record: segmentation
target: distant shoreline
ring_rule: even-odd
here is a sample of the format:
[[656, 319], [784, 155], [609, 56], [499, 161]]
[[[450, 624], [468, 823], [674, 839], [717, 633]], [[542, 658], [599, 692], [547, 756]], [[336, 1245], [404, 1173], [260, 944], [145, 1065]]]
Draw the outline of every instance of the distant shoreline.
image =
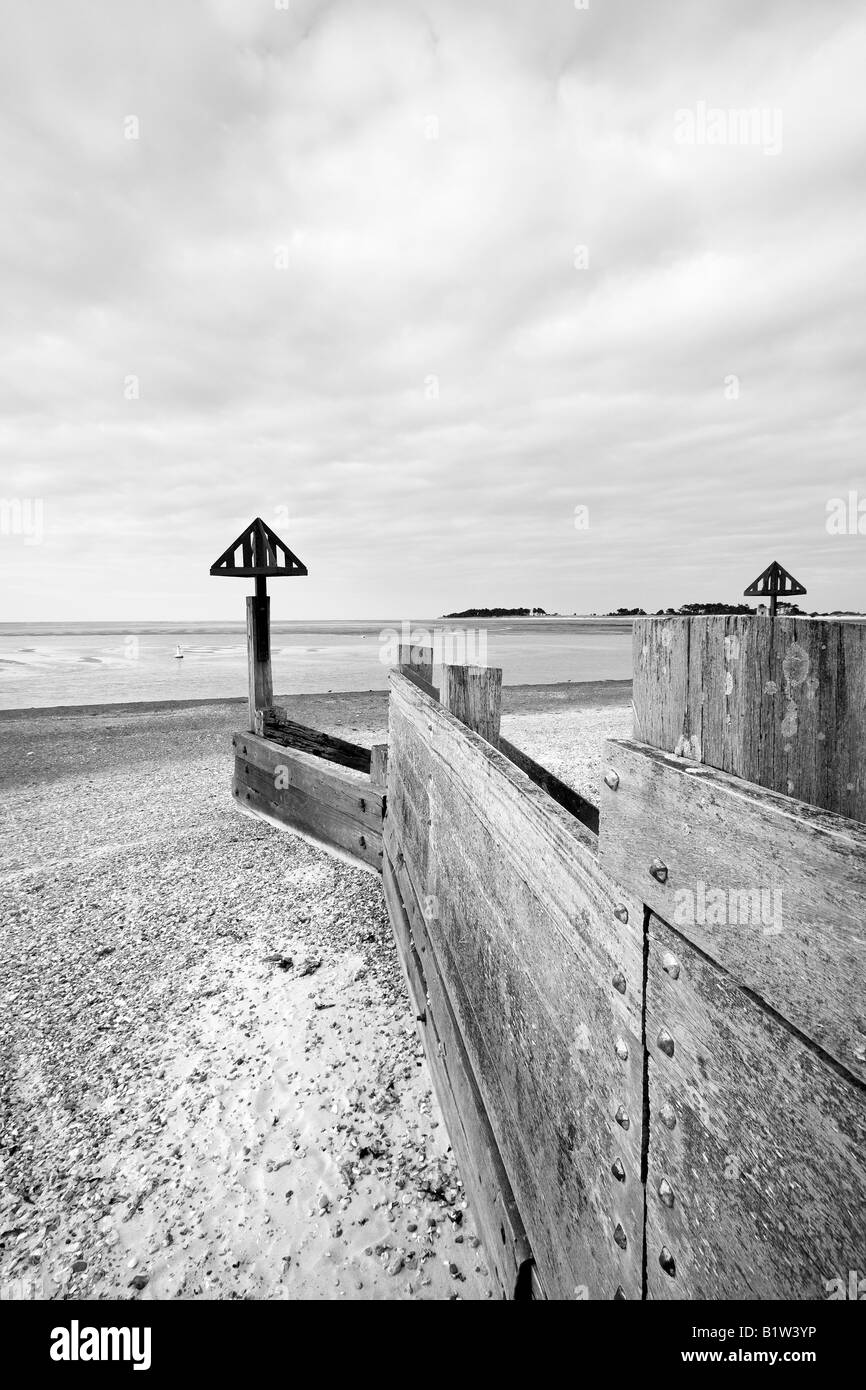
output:
[[[512, 685], [503, 686], [503, 712], [571, 707], [577, 708], [627, 704], [631, 701], [632, 681], [611, 679], [582, 682]], [[112, 702], [93, 704], [19, 707], [0, 710], [0, 722], [47, 717], [74, 717], [91, 716], [165, 714], [197, 709], [246, 706], [247, 696], [223, 696], [173, 701]], [[387, 708], [388, 690], [368, 690], [275, 695], [275, 700], [299, 712], [303, 706], [360, 705], [370, 701]]]

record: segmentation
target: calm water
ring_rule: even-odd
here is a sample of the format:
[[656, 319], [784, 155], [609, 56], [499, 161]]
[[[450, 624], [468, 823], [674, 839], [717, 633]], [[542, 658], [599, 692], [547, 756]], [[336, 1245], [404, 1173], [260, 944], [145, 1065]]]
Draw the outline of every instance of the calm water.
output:
[[[0, 708], [10, 708], [241, 696], [246, 693], [246, 638], [243, 623], [28, 624], [0, 624]], [[482, 665], [485, 634], [487, 664], [501, 666], [506, 685], [631, 678], [631, 624], [629, 620], [565, 618], [488, 620], [481, 626], [468, 621], [416, 620], [412, 628], [435, 636], [438, 657]], [[318, 622], [275, 622], [272, 629], [272, 659], [275, 694], [385, 689], [401, 620]], [[176, 658], [178, 643], [184, 656]]]

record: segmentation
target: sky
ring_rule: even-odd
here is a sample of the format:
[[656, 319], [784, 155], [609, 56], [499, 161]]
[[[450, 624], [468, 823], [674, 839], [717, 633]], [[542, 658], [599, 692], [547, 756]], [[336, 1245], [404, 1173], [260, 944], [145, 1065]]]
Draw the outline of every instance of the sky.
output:
[[209, 566], [254, 516], [261, 515], [308, 566], [309, 577], [271, 586], [274, 619], [433, 615], [474, 606], [535, 606], [566, 613], [732, 600], [775, 558], [808, 587], [807, 609], [866, 608], [866, 476], [863, 442], [866, 353], [866, 6], [846, 0], [429, 0], [4, 0], [0, 71], [0, 304], [0, 620], [241, 619], [248, 581], [209, 578]]

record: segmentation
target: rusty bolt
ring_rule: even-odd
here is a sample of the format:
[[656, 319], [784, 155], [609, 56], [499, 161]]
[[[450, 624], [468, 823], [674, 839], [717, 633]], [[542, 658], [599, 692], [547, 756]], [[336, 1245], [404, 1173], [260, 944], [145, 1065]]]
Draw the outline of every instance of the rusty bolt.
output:
[[666, 883], [668, 876], [668, 871], [667, 866], [658, 858], [654, 858], [649, 867], [649, 872], [652, 877], [662, 884]]
[[673, 1278], [676, 1273], [676, 1267], [674, 1258], [667, 1247], [662, 1247], [659, 1257], [659, 1263], [664, 1272]]
[[615, 1120], [626, 1132], [630, 1126], [630, 1119], [628, 1113], [623, 1105], [620, 1105], [615, 1114]]
[[627, 988], [627, 983], [626, 978], [621, 970], [617, 970], [612, 979], [613, 986], [619, 993], [624, 994]]
[[669, 1057], [673, 1057], [675, 1049], [674, 1039], [666, 1029], [662, 1027], [659, 1031], [657, 1038], [657, 1046]]
[[614, 1232], [614, 1238], [615, 1242], [619, 1248], [625, 1250], [627, 1247], [627, 1238], [622, 1226], [622, 1225], [618, 1223]]
[[674, 1204], [674, 1191], [666, 1178], [662, 1178], [658, 1190], [658, 1194], [663, 1204], [667, 1207], [671, 1208]]
[[627, 906], [625, 904], [619, 903], [614, 909], [614, 915], [621, 923], [627, 923], [629, 919], [629, 914]]
[[625, 1182], [626, 1174], [624, 1166], [621, 1159], [617, 1158], [611, 1167], [611, 1172], [617, 1181], [621, 1182]]
[[670, 952], [665, 952], [662, 958], [662, 968], [667, 973], [675, 980], [679, 977], [680, 971], [680, 964], [676, 957]]
[[622, 1037], [618, 1037], [615, 1042], [614, 1050], [617, 1057], [620, 1061], [627, 1061], [629, 1057], [629, 1050], [625, 1041]]
[[605, 775], [604, 780], [605, 784], [612, 790], [616, 790], [618, 788], [620, 780], [619, 775], [615, 770], [609, 769]]
[[663, 1123], [669, 1130], [673, 1130], [676, 1126], [677, 1120], [676, 1113], [673, 1107], [670, 1103], [666, 1103], [662, 1108], [660, 1112], [660, 1117]]

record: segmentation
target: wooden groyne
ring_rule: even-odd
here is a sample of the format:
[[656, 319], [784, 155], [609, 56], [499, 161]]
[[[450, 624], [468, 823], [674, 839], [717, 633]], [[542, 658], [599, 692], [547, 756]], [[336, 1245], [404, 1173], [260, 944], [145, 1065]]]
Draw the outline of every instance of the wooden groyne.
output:
[[634, 739], [607, 743], [603, 792], [597, 808], [499, 735], [501, 672], [446, 666], [436, 687], [430, 651], [406, 648], [391, 681], [388, 746], [370, 753], [292, 724], [284, 711], [254, 707], [250, 729], [234, 736], [236, 801], [380, 872], [395, 937], [436, 1089], [488, 1257], [504, 1297], [574, 1299], [820, 1299], [836, 1296], [866, 1264], [863, 1126], [866, 1076], [863, 923], [866, 900], [866, 624], [790, 618], [717, 617], [639, 620], [634, 629]]

